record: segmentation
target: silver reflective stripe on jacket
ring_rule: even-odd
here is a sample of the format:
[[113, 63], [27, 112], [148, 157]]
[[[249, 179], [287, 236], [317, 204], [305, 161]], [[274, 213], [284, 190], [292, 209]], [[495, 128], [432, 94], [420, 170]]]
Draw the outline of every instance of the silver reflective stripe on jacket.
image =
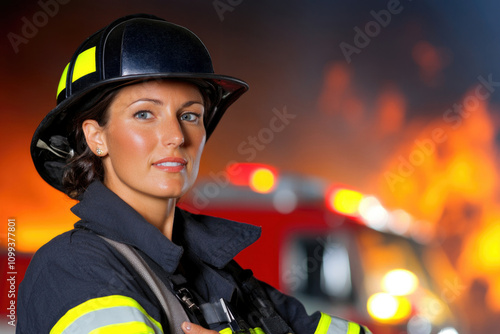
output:
[[76, 333], [91, 333], [93, 330], [105, 327], [117, 326], [117, 324], [123, 324], [135, 321], [144, 324], [143, 328], [148, 328], [148, 331], [152, 333], [163, 333], [162, 329], [149, 319], [136, 308], [132, 307], [113, 307], [111, 308], [103, 309], [88, 313], [80, 317], [64, 330], [63, 334]]
[[132, 298], [120, 295], [111, 295], [88, 300], [67, 311], [65, 315], [61, 317], [51, 330], [50, 334], [72, 334], [95, 333], [133, 333], [164, 334], [161, 324], [147, 314], [140, 304]]

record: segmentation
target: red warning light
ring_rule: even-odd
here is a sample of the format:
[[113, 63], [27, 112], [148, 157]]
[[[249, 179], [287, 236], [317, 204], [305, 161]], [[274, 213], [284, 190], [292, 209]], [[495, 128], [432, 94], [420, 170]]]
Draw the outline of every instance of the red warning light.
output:
[[234, 163], [227, 167], [227, 172], [231, 183], [238, 186], [245, 186], [250, 187], [253, 191], [261, 193], [268, 193], [274, 190], [278, 181], [278, 170], [270, 165], [255, 163]]

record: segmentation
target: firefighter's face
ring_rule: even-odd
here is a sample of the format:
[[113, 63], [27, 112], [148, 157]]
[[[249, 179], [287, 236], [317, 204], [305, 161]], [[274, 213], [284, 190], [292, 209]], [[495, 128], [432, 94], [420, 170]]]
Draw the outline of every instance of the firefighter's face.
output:
[[145, 198], [154, 199], [180, 198], [193, 185], [198, 173], [200, 160], [206, 138], [205, 128], [203, 123], [204, 105], [203, 97], [196, 86], [187, 82], [166, 81], [151, 81], [124, 87], [116, 95], [108, 110], [108, 123], [94, 134], [102, 143], [101, 150], [103, 150], [102, 159], [105, 171], [104, 184], [128, 203], [140, 201]]

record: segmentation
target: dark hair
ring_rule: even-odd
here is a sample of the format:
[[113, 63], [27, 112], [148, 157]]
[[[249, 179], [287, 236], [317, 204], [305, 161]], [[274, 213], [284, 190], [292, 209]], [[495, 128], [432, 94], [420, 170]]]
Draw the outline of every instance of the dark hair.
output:
[[95, 180], [103, 181], [104, 175], [104, 168], [101, 159], [93, 153], [87, 144], [84, 132], [82, 126], [84, 121], [91, 119], [96, 120], [100, 126], [106, 126], [109, 116], [107, 111], [118, 90], [115, 90], [105, 96], [89, 108], [79, 113], [74, 119], [72, 123], [74, 127], [70, 131], [69, 141], [74, 150], [73, 156], [68, 159], [66, 167], [63, 174], [62, 183], [65, 190], [69, 197], [75, 199], [79, 199], [88, 186]]
[[[114, 98], [120, 89], [115, 89], [98, 99], [97, 102], [86, 102], [90, 107], [82, 107], [80, 112], [71, 122], [73, 127], [69, 132], [69, 142], [74, 151], [73, 156], [68, 159], [63, 175], [62, 182], [65, 191], [71, 199], [79, 199], [86, 189], [94, 180], [104, 181], [104, 167], [102, 163], [101, 158], [95, 155], [88, 146], [85, 137], [82, 126], [84, 121], [91, 119], [96, 120], [101, 127], [106, 125], [109, 118], [108, 109]], [[205, 109], [204, 118], [204, 124], [206, 127], [206, 121], [216, 100], [216, 95], [214, 87], [204, 85], [203, 87], [200, 83], [189, 80], [179, 80], [194, 84], [198, 87], [203, 99]]]

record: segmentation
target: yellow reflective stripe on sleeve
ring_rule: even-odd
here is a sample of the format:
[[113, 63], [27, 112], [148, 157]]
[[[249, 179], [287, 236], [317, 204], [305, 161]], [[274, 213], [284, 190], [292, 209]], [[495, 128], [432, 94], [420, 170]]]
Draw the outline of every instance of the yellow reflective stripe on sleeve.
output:
[[324, 313], [321, 313], [321, 317], [316, 330], [315, 333], [316, 334], [325, 334], [327, 333], [331, 323], [332, 318], [328, 315]]
[[[261, 328], [257, 327], [255, 328], [250, 328], [249, 331], [252, 334], [266, 334]], [[219, 332], [219, 333], [224, 334], [231, 334], [234, 332], [230, 329], [232, 328], [226, 328], [220, 331]]]
[[130, 322], [114, 325], [105, 326], [94, 330], [88, 334], [155, 334], [154, 328], [153, 329], [142, 322]]
[[86, 50], [81, 53], [77, 56], [73, 70], [72, 81], [73, 82], [86, 75], [92, 73], [96, 71], [96, 46]]
[[359, 334], [360, 332], [360, 326], [356, 323], [350, 322], [349, 321], [348, 326], [347, 334]]
[[70, 64], [68, 63], [63, 71], [62, 75], [59, 82], [57, 91], [56, 98], [57, 100], [57, 98], [63, 89], [64, 90], [66, 87], [66, 82], [68, 69]]
[[69, 310], [56, 324], [51, 330], [50, 334], [64, 334], [78, 328], [79, 331], [73, 333], [88, 333], [103, 327], [133, 322], [142, 322], [155, 330], [151, 333], [163, 333], [161, 324], [150, 316], [138, 302], [129, 297], [118, 295], [112, 295], [89, 300]]
[[358, 324], [339, 318], [330, 316], [321, 312], [321, 317], [318, 324], [315, 334], [360, 334], [360, 327]]

